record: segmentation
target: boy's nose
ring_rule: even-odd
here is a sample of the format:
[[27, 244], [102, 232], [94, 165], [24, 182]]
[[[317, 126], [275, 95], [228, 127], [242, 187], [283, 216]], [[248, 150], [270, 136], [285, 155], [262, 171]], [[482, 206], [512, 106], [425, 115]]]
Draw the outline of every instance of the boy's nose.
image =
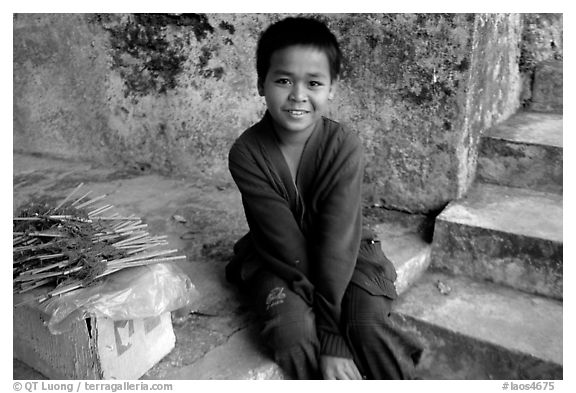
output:
[[306, 100], [306, 98], [305, 89], [301, 86], [299, 84], [295, 84], [292, 90], [289, 98], [294, 101], [296, 101], [301, 102]]

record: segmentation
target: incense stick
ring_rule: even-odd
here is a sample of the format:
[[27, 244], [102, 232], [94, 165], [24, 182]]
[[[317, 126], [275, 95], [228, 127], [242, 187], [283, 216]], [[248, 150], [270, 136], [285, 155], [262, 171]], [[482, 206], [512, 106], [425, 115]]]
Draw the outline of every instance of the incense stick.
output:
[[[13, 219], [13, 293], [24, 293], [47, 284], [56, 286], [47, 293], [32, 299], [41, 301], [82, 288], [91, 283], [126, 268], [183, 260], [186, 256], [174, 256], [175, 249], [161, 249], [160, 246], [168, 246], [167, 235], [159, 235], [153, 236], [146, 231], [148, 225], [135, 215], [126, 216], [111, 211], [114, 206], [107, 204], [94, 208], [95, 203], [107, 197], [103, 195], [86, 200], [91, 191], [74, 200], [73, 196], [77, 193], [83, 182], [74, 189], [55, 208], [49, 208], [46, 203], [32, 204], [29, 209], [23, 208]], [[30, 301], [26, 300], [19, 304], [24, 304]], [[90, 206], [90, 212], [85, 211]]]
[[70, 198], [71, 196], [83, 186], [83, 183], [80, 183], [62, 202], [56, 206], [53, 210], [57, 210], [63, 206]]

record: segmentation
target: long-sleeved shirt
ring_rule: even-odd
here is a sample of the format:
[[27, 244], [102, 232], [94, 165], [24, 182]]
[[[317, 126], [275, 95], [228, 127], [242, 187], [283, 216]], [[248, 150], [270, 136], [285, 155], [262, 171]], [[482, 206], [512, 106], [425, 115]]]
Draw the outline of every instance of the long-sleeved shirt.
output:
[[241, 193], [244, 209], [250, 232], [243, 240], [254, 252], [259, 264], [288, 282], [292, 290], [313, 307], [316, 317], [321, 354], [351, 358], [351, 353], [340, 332], [341, 300], [353, 274], [358, 254], [362, 232], [361, 213], [361, 190], [363, 171], [363, 158], [361, 142], [357, 136], [336, 122], [325, 118], [319, 121], [305, 144], [298, 169], [294, 180], [280, 149], [270, 114], [267, 112], [262, 120], [247, 130], [236, 141], [229, 152], [229, 169]]

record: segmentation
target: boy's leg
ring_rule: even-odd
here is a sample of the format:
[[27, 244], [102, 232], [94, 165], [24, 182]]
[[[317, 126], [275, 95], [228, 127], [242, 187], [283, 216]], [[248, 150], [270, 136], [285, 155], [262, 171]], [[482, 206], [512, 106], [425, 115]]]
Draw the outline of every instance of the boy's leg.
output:
[[413, 340], [397, 328], [389, 317], [391, 309], [392, 300], [382, 295], [374, 295], [352, 283], [347, 288], [342, 305], [342, 320], [344, 324], [345, 333], [354, 352], [354, 359], [359, 369], [365, 378], [378, 380], [387, 379], [412, 379], [414, 375], [414, 365], [418, 360], [421, 350]]
[[297, 379], [320, 379], [317, 354], [319, 346], [319, 342], [316, 333], [314, 314], [310, 306], [306, 304], [302, 298], [290, 290], [286, 282], [273, 274], [261, 269], [250, 281], [255, 298], [257, 311], [263, 322], [262, 336], [266, 344], [273, 350], [275, 360], [284, 371], [291, 377]]

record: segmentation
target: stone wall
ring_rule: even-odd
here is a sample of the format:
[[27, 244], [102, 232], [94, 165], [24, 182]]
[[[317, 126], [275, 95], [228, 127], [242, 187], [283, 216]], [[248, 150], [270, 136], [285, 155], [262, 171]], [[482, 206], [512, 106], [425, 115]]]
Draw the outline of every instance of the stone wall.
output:
[[[226, 173], [228, 147], [243, 130], [260, 118], [265, 109], [263, 99], [257, 95], [254, 52], [258, 35], [265, 26], [287, 15], [269, 14], [15, 14], [14, 19], [14, 151], [44, 154], [182, 176], [193, 172]], [[522, 50], [529, 50], [520, 45], [525, 23], [520, 14], [330, 14], [320, 16], [340, 39], [345, 58], [341, 83], [330, 116], [350, 125], [361, 137], [366, 147], [365, 195], [367, 202], [398, 210], [429, 213], [441, 209], [449, 201], [463, 195], [474, 176], [477, 141], [482, 130], [512, 114], [520, 105], [522, 83], [518, 65]]]
[[514, 15], [478, 15], [475, 19], [470, 61], [471, 65], [462, 102], [462, 116], [459, 117], [458, 134], [459, 141], [455, 144], [456, 158], [458, 162], [457, 177], [457, 197], [463, 196], [473, 181], [475, 176], [479, 140], [482, 132], [494, 124], [512, 115], [519, 108], [522, 85], [518, 65], [520, 35], [522, 31], [522, 20], [519, 14]]
[[532, 94], [536, 67], [545, 62], [562, 62], [563, 58], [563, 14], [534, 14], [523, 14], [523, 28], [520, 49], [519, 67], [523, 85], [521, 100], [524, 107], [530, 107], [534, 98]]

